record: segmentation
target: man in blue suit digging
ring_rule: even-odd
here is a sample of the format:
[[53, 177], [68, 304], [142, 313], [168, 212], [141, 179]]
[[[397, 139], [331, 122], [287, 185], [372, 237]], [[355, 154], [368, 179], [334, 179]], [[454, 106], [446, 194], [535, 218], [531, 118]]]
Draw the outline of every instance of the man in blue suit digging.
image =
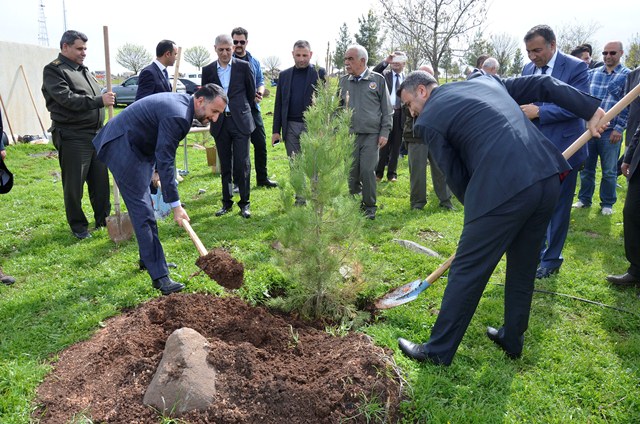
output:
[[594, 137], [599, 137], [598, 121], [605, 114], [599, 107], [600, 101], [548, 76], [539, 75], [503, 80], [493, 76], [481, 75], [466, 81], [446, 84], [440, 88], [432, 76], [422, 71], [415, 71], [408, 76], [399, 88], [402, 101], [417, 118], [414, 129], [428, 145], [451, 190], [464, 206], [464, 224], [455, 257], [452, 263], [439, 314], [427, 343], [419, 345], [399, 337], [399, 347], [408, 357], [449, 366], [475, 311], [488, 281], [500, 259], [506, 252], [506, 272], [503, 326], [499, 329], [488, 327], [487, 336], [511, 358], [520, 357], [528, 324], [536, 270], [541, 245], [560, 192], [561, 178], [571, 168], [560, 152], [531, 122], [522, 112], [519, 105], [537, 101], [552, 102], [589, 121], [589, 129]]
[[227, 97], [221, 87], [214, 84], [206, 84], [192, 96], [180, 93], [161, 93], [143, 98], [129, 106], [107, 124], [93, 140], [99, 160], [105, 163], [114, 176], [128, 210], [137, 239], [140, 257], [144, 263], [153, 282], [153, 287], [160, 290], [164, 295], [181, 291], [185, 286], [170, 279], [163, 249], [158, 237], [158, 230], [150, 195], [149, 183], [156, 164], [165, 201], [171, 205], [175, 222], [182, 226], [182, 219], [190, 220], [186, 212], [182, 207], [177, 190], [174, 165], [177, 147], [189, 131], [194, 118], [205, 124], [216, 121], [227, 105]]

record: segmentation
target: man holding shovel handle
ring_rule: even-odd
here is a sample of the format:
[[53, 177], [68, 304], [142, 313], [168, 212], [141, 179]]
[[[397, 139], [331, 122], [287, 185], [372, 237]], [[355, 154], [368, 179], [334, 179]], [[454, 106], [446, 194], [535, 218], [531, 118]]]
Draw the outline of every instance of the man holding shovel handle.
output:
[[129, 106], [107, 124], [93, 140], [99, 159], [105, 163], [114, 176], [128, 210], [138, 243], [140, 256], [152, 280], [154, 288], [158, 289], [165, 295], [181, 291], [185, 286], [170, 279], [162, 246], [158, 237], [158, 231], [150, 194], [149, 185], [155, 162], [160, 178], [164, 200], [171, 205], [175, 221], [182, 227], [182, 219], [189, 221], [189, 217], [181, 205], [175, 180], [175, 158], [177, 148], [189, 131], [194, 117], [204, 125], [210, 121], [215, 122], [226, 107], [228, 100], [222, 88], [214, 84], [203, 85], [193, 96], [181, 93], [159, 93], [139, 100]]
[[42, 92], [52, 120], [51, 130], [54, 145], [57, 150], [61, 173], [65, 209], [67, 221], [74, 236], [79, 239], [90, 238], [87, 219], [82, 209], [83, 186], [86, 181], [94, 214], [96, 228], [106, 226], [106, 220], [111, 210], [109, 180], [107, 169], [96, 157], [96, 153], [91, 141], [103, 125], [105, 115], [104, 107], [114, 105], [115, 95], [111, 92], [100, 94], [100, 86], [95, 78], [83, 64], [86, 54], [88, 37], [81, 32], [70, 30], [61, 35], [60, 52], [57, 58], [44, 67]]
[[588, 127], [593, 137], [600, 137], [598, 122], [605, 114], [599, 107], [600, 101], [546, 75], [537, 75], [505, 80], [486, 75], [479, 75], [466, 81], [438, 87], [436, 80], [426, 72], [416, 71], [406, 77], [399, 90], [402, 101], [417, 118], [414, 128], [429, 148], [441, 170], [445, 173], [448, 186], [465, 207], [464, 225], [455, 258], [452, 263], [439, 314], [427, 343], [418, 345], [399, 337], [399, 347], [408, 356], [417, 360], [446, 365], [450, 364], [469, 324], [488, 281], [503, 254], [507, 255], [504, 324], [500, 329], [488, 327], [487, 336], [512, 358], [520, 357], [528, 322], [539, 253], [545, 232], [559, 195], [561, 179], [571, 168], [560, 152], [521, 111], [519, 105], [539, 101], [552, 102], [588, 121]]

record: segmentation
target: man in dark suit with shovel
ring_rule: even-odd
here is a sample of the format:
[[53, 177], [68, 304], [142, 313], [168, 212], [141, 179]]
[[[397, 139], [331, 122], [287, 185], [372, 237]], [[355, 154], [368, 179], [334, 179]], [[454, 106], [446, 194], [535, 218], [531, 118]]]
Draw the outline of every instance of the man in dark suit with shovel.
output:
[[135, 102], [110, 121], [93, 140], [99, 159], [105, 163], [114, 176], [128, 209], [138, 243], [140, 256], [153, 282], [153, 287], [165, 294], [181, 291], [185, 285], [173, 281], [169, 276], [166, 260], [158, 235], [157, 225], [151, 201], [149, 185], [155, 162], [159, 174], [164, 198], [171, 205], [175, 222], [182, 226], [182, 219], [190, 220], [181, 205], [175, 180], [175, 158], [177, 147], [189, 131], [194, 118], [205, 124], [216, 121], [227, 105], [227, 98], [221, 87], [214, 84], [206, 84], [193, 95], [170, 93], [158, 93]]
[[440, 311], [427, 344], [416, 344], [399, 337], [399, 347], [410, 358], [445, 365], [450, 364], [469, 324], [490, 276], [503, 255], [507, 255], [504, 324], [500, 329], [488, 327], [487, 336], [513, 359], [521, 355], [528, 322], [540, 247], [560, 192], [560, 176], [571, 169], [559, 151], [521, 111], [519, 105], [539, 101], [552, 102], [589, 121], [589, 128], [594, 138], [599, 136], [597, 122], [604, 115], [598, 100], [548, 76], [532, 76], [506, 80], [483, 74], [464, 82], [447, 84], [440, 88], [432, 76], [420, 70], [409, 75], [400, 87], [402, 101], [417, 118], [415, 128], [446, 176], [447, 184], [465, 207], [464, 225], [455, 258], [452, 263]]

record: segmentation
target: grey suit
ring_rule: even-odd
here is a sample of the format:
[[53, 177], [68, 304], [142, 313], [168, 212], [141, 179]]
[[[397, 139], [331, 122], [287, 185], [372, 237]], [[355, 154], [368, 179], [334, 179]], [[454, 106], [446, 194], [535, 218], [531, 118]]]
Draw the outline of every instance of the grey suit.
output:
[[130, 216], [138, 242], [140, 258], [144, 263], [152, 279], [156, 280], [169, 274], [163, 250], [158, 237], [157, 225], [151, 201], [149, 186], [155, 163], [160, 177], [164, 199], [168, 204], [179, 202], [174, 166], [176, 151], [180, 142], [189, 132], [194, 115], [194, 101], [188, 94], [166, 93], [160, 93], [144, 98], [130, 105], [107, 124], [98, 134], [93, 141], [99, 159], [105, 163], [111, 171], [119, 187]]

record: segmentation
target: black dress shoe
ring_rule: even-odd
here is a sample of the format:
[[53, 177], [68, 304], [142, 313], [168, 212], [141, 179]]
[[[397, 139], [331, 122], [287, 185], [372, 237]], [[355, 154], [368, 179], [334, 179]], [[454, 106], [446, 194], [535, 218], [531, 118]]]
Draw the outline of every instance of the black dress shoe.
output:
[[153, 287], [161, 291], [163, 295], [167, 295], [172, 293], [179, 292], [185, 288], [184, 284], [178, 283], [174, 281], [168, 276], [165, 276], [160, 278], [153, 281]]
[[486, 333], [487, 337], [502, 349], [508, 357], [512, 359], [516, 359], [520, 357], [522, 352], [516, 353], [508, 351], [503, 344], [503, 342], [499, 335], [499, 330], [495, 328], [489, 326]]
[[248, 205], [241, 207], [239, 214], [244, 218], [247, 219], [251, 217], [251, 214], [250, 209]]
[[398, 344], [401, 351], [407, 356], [418, 361], [424, 361], [429, 360], [426, 349], [424, 344], [416, 344], [410, 341], [403, 338], [398, 338]]
[[6, 285], [10, 285], [14, 284], [16, 280], [12, 276], [5, 274], [4, 273], [0, 267], [0, 281], [1, 283]]
[[231, 211], [231, 207], [226, 207], [224, 206], [216, 212], [215, 215], [216, 216], [218, 217], [226, 214]]
[[86, 230], [79, 232], [72, 232], [75, 237], [81, 240], [83, 239], [90, 238], [91, 236], [91, 234]]
[[547, 278], [554, 274], [557, 274], [559, 271], [559, 267], [554, 268], [540, 267], [539, 267], [536, 272], [536, 278], [539, 279]]
[[628, 273], [620, 275], [610, 275], [605, 278], [608, 282], [618, 286], [626, 287], [633, 286], [640, 286], [640, 279]]
[[[147, 269], [146, 266], [142, 260], [140, 258], [139, 263], [139, 270], [143, 271]], [[168, 262], [166, 263], [168, 268], [177, 268], [177, 264], [170, 262]]]
[[258, 182], [256, 186], [270, 188], [274, 188], [278, 186], [278, 182], [274, 181], [267, 179], [268, 180]]

